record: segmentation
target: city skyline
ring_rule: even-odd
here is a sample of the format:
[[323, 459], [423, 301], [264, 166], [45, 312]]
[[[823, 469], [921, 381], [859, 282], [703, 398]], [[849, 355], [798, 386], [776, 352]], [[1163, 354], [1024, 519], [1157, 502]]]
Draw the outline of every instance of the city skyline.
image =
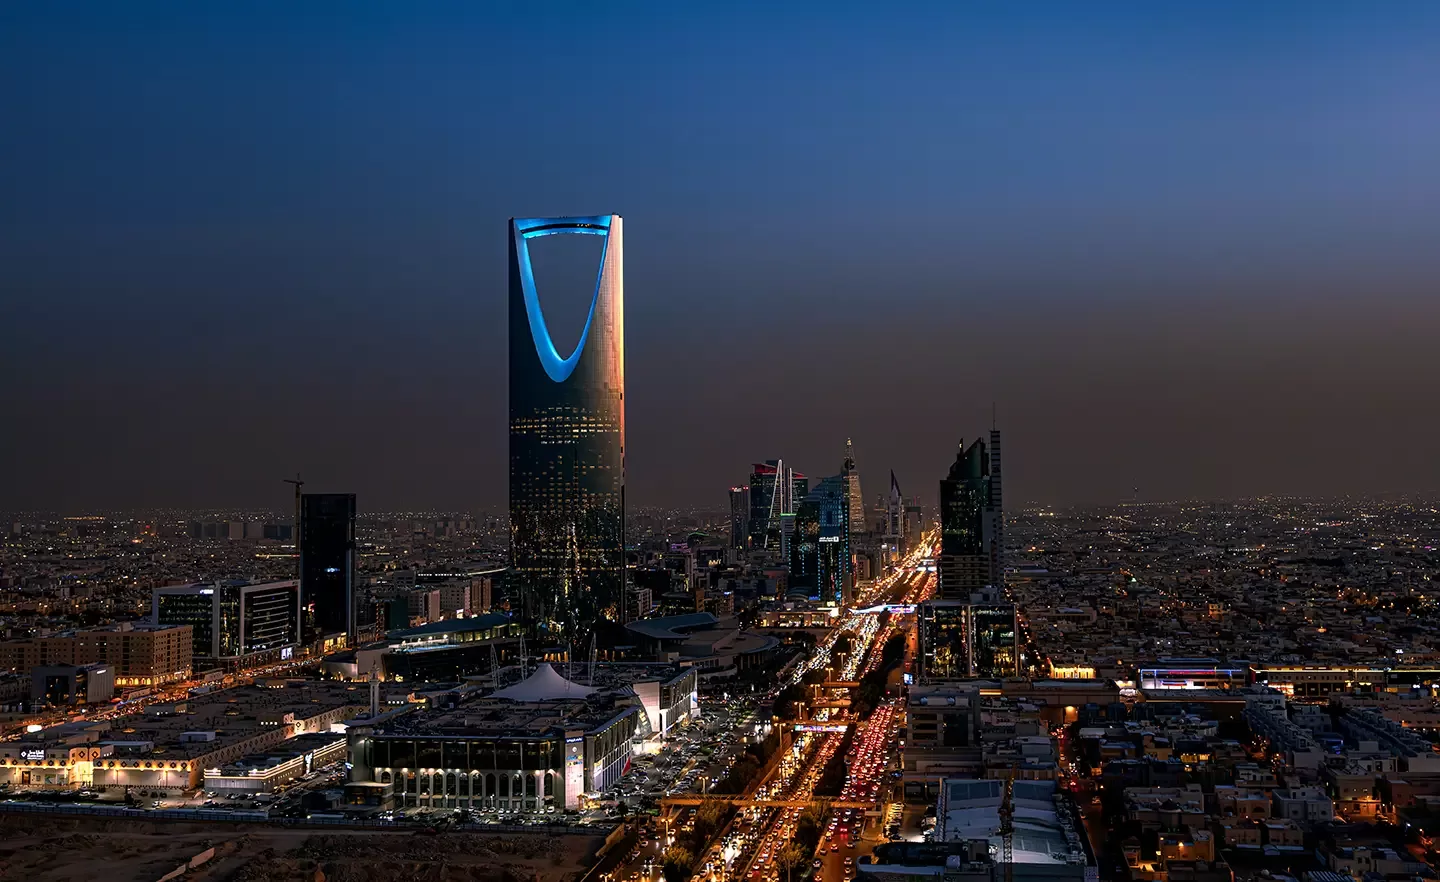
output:
[[[1437, 315], [1434, 194], [1440, 127], [1425, 113], [1440, 11], [1421, 3], [1374, 8], [1220, 3], [1201, 10], [1054, 7], [1052, 16], [929, 5], [898, 19], [841, 5], [821, 17], [771, 10], [761, 31], [721, 11], [677, 17], [646, 7], [564, 14], [437, 5], [399, 17], [382, 5], [353, 4], [340, 34], [321, 16], [192, 7], [134, 12], [93, 3], [83, 29], [49, 7], [10, 11], [0, 35], [0, 73], [17, 88], [0, 158], [28, 172], [7, 182], [0, 203], [0, 256], [8, 302], [0, 406], [15, 430], [0, 438], [2, 504], [17, 509], [269, 504], [278, 477], [298, 471], [377, 507], [500, 508], [505, 497], [504, 253], [481, 233], [511, 215], [616, 208], [634, 225], [630, 272], [630, 497], [671, 506], [721, 500], [748, 462], [782, 449], [806, 470], [827, 471], [837, 439], [854, 437], [860, 470], [926, 489], [949, 461], [953, 440], [998, 411], [1013, 453], [1011, 498], [1052, 503], [1440, 489], [1425, 356]], [[1371, 467], [1335, 474], [1329, 449], [1334, 436], [1362, 437]], [[606, 101], [596, 101], [572, 74], [592, 63], [613, 71]], [[862, 411], [910, 422], [902, 433], [864, 424]], [[805, 414], [774, 404], [804, 389]]]

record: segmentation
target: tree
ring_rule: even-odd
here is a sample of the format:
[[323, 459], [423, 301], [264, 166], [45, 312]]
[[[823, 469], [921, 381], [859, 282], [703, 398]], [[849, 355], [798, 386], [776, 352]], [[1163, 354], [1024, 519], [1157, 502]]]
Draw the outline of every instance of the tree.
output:
[[672, 846], [663, 853], [662, 873], [666, 882], [687, 882], [693, 871], [695, 863], [695, 856], [687, 849], [681, 846]]
[[785, 871], [787, 882], [792, 882], [794, 870], [804, 864], [809, 857], [809, 853], [796, 842], [792, 840], [775, 854], [776, 865]]
[[701, 806], [697, 812], [694, 824], [694, 840], [697, 846], [703, 847], [726, 822], [733, 810], [727, 803], [711, 802]]
[[838, 636], [831, 650], [837, 655], [847, 655], [853, 651], [853, 638], [849, 631]]

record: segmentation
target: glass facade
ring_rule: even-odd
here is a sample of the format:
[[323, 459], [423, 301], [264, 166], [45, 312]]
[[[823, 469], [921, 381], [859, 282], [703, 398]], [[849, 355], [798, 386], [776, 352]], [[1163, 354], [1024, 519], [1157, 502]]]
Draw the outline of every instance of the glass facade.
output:
[[943, 602], [926, 602], [918, 609], [921, 647], [921, 679], [927, 681], [961, 679], [970, 677], [967, 646], [967, 626], [966, 605]]
[[289, 581], [249, 585], [239, 581], [202, 585], [163, 587], [156, 589], [153, 598], [153, 617], [157, 623], [165, 625], [191, 625], [194, 657], [214, 660], [240, 657], [296, 645], [299, 641], [299, 588], [296, 580]]
[[298, 587], [292, 583], [284, 583], [279, 585], [244, 591], [242, 600], [243, 606], [243, 639], [242, 654], [261, 652], [295, 645], [298, 641]]
[[210, 593], [189, 592], [183, 593], [156, 593], [154, 615], [157, 623], [167, 625], [190, 625], [194, 658], [215, 656], [215, 613], [213, 589], [208, 589]]
[[[621, 217], [614, 215], [588, 218], [512, 219], [510, 233], [509, 368], [510, 562], [526, 615], [552, 634], [582, 638], [600, 618], [620, 622], [624, 613], [624, 425], [623, 264]], [[595, 234], [607, 237], [590, 312], [575, 351], [562, 360], [551, 342], [535, 288], [527, 240], [551, 234]]]
[[985, 526], [990, 497], [989, 476], [989, 461], [984, 442], [977, 440], [967, 448], [963, 448], [940, 487], [941, 543], [939, 561], [939, 598], [953, 600], [968, 600], [970, 595], [992, 584]]
[[853, 553], [851, 545], [850, 509], [846, 478], [843, 474], [821, 479], [797, 507], [796, 532], [791, 544], [789, 581], [792, 588], [805, 588], [813, 599], [840, 604], [848, 603], [853, 585]]
[[973, 676], [993, 678], [1018, 676], [1017, 630], [1015, 606], [1007, 604], [981, 605], [977, 604], [969, 607], [970, 666]]
[[300, 554], [302, 619], [305, 643], [311, 642], [323, 636], [342, 633], [353, 636], [354, 610], [353, 572], [354, 568], [356, 499], [354, 494], [303, 494], [302, 499]]

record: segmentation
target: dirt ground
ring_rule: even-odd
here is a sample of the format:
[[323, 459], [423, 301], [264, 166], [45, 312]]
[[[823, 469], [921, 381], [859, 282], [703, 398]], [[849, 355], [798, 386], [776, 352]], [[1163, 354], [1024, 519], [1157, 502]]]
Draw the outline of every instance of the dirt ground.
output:
[[154, 882], [212, 846], [215, 857], [183, 875], [177, 882], [383, 882], [569, 882], [578, 878], [604, 837], [508, 834], [503, 836], [454, 832], [430, 835], [406, 831], [314, 830], [239, 825], [0, 815], [0, 882], [71, 882], [76, 879], [103, 882]]

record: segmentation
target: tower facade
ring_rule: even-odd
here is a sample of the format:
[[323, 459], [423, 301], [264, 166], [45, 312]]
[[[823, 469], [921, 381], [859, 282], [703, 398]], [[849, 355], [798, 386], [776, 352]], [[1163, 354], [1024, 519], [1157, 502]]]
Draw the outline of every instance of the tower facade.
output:
[[940, 484], [941, 543], [938, 562], [940, 599], [968, 601], [971, 596], [993, 586], [999, 587], [1002, 575], [993, 569], [992, 546], [996, 521], [991, 505], [991, 461], [984, 442], [977, 439], [968, 447], [962, 446], [946, 477]]
[[731, 511], [731, 539], [730, 544], [735, 547], [746, 548], [749, 543], [751, 499], [751, 487], [742, 485], [731, 488], [729, 492]]
[[847, 438], [842, 473], [846, 484], [849, 530], [853, 533], [865, 532], [866, 523], [862, 491], [851, 439]]
[[[624, 613], [624, 371], [622, 218], [617, 215], [589, 217], [511, 219], [509, 249], [509, 424], [511, 568], [520, 590], [526, 615], [556, 636], [580, 636], [601, 619], [620, 621]], [[574, 351], [563, 358], [555, 348], [540, 305], [527, 243], [537, 237], [560, 234], [599, 235], [606, 239], [588, 316]]]
[[354, 580], [356, 496], [352, 494], [303, 494], [301, 506], [300, 550], [300, 596], [303, 639], [307, 642], [344, 633], [350, 642], [355, 639], [356, 599]]
[[765, 550], [782, 549], [782, 555], [788, 555], [786, 543], [797, 507], [809, 492], [809, 482], [806, 476], [787, 466], [784, 460], [768, 460], [763, 463], [753, 463], [750, 477], [749, 492], [750, 508], [749, 529], [751, 549]]

